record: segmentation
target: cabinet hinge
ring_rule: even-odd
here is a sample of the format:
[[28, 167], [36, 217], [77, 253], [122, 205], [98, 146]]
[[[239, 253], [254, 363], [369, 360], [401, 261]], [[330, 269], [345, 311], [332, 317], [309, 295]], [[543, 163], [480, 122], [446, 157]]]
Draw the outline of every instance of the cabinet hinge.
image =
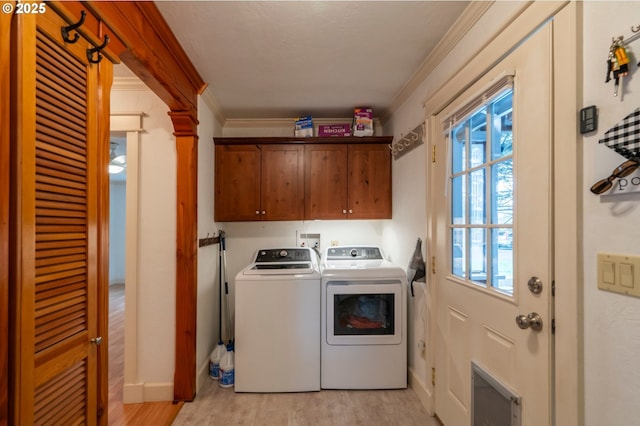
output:
[[431, 378], [432, 386], [435, 386], [436, 384], [436, 378], [435, 367], [432, 367]]
[[436, 161], [436, 147], [434, 144], [432, 147], [432, 163], [435, 163]]
[[432, 274], [435, 274], [436, 272], [436, 260], [435, 256], [432, 256]]

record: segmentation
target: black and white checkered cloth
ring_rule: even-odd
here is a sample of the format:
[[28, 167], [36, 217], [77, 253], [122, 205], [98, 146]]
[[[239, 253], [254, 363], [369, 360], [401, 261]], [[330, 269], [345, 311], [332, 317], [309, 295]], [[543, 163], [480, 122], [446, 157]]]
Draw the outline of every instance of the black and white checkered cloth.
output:
[[638, 108], [609, 130], [604, 134], [604, 138], [599, 140], [599, 143], [603, 143], [608, 147], [614, 150], [618, 153], [629, 159], [636, 158], [640, 158], [640, 108]]

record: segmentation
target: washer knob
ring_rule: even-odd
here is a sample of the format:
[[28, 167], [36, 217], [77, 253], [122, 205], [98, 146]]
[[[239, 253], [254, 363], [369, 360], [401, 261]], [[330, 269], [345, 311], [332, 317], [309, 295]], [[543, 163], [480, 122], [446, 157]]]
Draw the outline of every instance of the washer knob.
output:
[[353, 257], [357, 257], [358, 254], [357, 249], [353, 248], [352, 250], [351, 248], [350, 255]]
[[281, 250], [279, 253], [279, 256], [282, 257], [286, 257], [288, 254], [289, 253], [285, 250]]

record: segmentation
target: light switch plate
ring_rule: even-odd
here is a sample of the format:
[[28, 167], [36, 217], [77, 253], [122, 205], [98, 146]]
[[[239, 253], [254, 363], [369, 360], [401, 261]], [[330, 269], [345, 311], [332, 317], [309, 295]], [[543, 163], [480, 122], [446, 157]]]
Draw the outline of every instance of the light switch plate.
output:
[[598, 253], [597, 258], [597, 280], [599, 289], [633, 296], [640, 297], [640, 256], [632, 255], [625, 255], [605, 253]]

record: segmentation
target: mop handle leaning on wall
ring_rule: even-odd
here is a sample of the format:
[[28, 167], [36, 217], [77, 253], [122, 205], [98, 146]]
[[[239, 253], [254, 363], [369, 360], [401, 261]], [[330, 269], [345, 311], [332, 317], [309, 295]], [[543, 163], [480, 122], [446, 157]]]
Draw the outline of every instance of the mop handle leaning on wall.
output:
[[225, 232], [220, 229], [219, 234], [220, 241], [219, 239], [218, 264], [219, 291], [218, 298], [218, 342], [222, 343], [223, 339], [222, 332], [222, 296], [223, 274], [222, 249], [225, 236]]
[[226, 326], [227, 330], [227, 335], [229, 339], [229, 343], [233, 342], [231, 331], [231, 321], [229, 307], [229, 300], [228, 302], [229, 295], [227, 273], [226, 248], [226, 235], [220, 239], [222, 249], [223, 269], [224, 277], [225, 299]]

